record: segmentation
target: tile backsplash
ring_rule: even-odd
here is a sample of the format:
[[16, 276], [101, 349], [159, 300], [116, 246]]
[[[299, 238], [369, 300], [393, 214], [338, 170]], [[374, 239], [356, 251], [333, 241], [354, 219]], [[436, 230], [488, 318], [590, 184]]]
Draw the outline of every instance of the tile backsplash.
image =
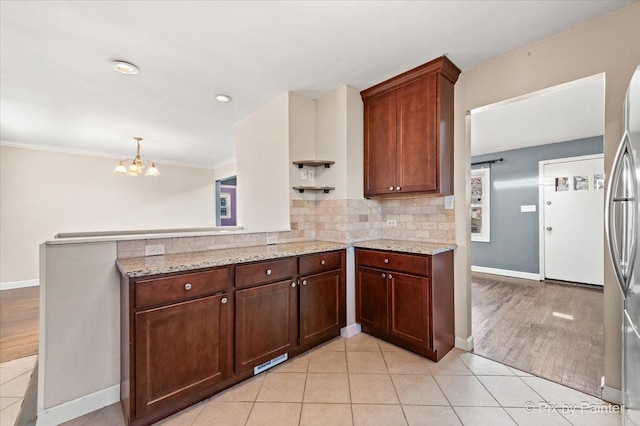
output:
[[[444, 210], [444, 197], [421, 196], [416, 198], [396, 199], [370, 199], [314, 200], [291, 200], [290, 212], [291, 216], [291, 231], [275, 232], [242, 233], [223, 235], [169, 238], [148, 240], [141, 240], [118, 241], [118, 258], [126, 258], [144, 256], [145, 244], [165, 244], [165, 254], [260, 245], [267, 244], [267, 237], [276, 237], [278, 243], [318, 240], [346, 243], [383, 238], [446, 243], [455, 243], [454, 210]], [[387, 226], [387, 219], [395, 219], [397, 224], [394, 228]]]

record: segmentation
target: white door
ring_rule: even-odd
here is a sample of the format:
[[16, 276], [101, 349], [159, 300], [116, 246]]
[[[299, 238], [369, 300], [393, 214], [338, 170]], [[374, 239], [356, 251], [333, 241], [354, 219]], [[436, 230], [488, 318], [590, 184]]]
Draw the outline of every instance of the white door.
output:
[[604, 279], [604, 171], [603, 156], [599, 155], [546, 161], [540, 162], [543, 179], [542, 200], [541, 243], [544, 253], [544, 278], [588, 284], [603, 285]]

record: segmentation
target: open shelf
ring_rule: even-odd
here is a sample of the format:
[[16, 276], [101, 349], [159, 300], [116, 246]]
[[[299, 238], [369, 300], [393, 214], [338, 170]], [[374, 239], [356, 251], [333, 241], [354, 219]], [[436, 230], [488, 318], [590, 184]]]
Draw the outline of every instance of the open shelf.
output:
[[331, 164], [332, 165], [336, 163], [334, 161], [318, 160], [301, 160], [297, 161], [293, 161], [293, 164], [298, 166], [298, 168], [303, 168], [304, 166], [317, 167], [323, 166], [326, 168], [330, 168]]
[[326, 187], [306, 186], [294, 186], [293, 189], [299, 191], [299, 193], [303, 193], [306, 191], [313, 191], [318, 192], [316, 191], [321, 191], [325, 193], [329, 193], [331, 191], [335, 189], [335, 187]]

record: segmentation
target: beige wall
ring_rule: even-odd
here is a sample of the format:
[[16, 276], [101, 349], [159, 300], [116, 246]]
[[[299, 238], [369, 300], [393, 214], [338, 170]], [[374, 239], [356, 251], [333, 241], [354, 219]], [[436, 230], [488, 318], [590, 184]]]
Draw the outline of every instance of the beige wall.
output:
[[[470, 317], [469, 208], [468, 187], [470, 163], [469, 142], [466, 136], [465, 114], [468, 110], [602, 72], [606, 72], [605, 117], [605, 169], [609, 170], [622, 133], [622, 108], [625, 92], [631, 76], [640, 61], [640, 4], [635, 4], [557, 35], [481, 64], [463, 72], [456, 86], [455, 113], [455, 193], [457, 242], [459, 246], [456, 256], [456, 336], [468, 336], [471, 332]], [[605, 309], [605, 379], [608, 386], [620, 389], [620, 317], [621, 299], [606, 252], [604, 297]]]
[[284, 93], [246, 118], [236, 124], [237, 171], [238, 193], [237, 204], [238, 224], [251, 231], [280, 230], [289, 229], [289, 193], [289, 93]]
[[211, 170], [171, 166], [159, 164], [161, 175], [157, 177], [131, 177], [112, 173], [117, 161], [113, 159], [2, 146], [0, 152], [0, 283], [38, 279], [38, 245], [61, 232], [202, 227], [215, 226], [214, 211], [213, 174]]

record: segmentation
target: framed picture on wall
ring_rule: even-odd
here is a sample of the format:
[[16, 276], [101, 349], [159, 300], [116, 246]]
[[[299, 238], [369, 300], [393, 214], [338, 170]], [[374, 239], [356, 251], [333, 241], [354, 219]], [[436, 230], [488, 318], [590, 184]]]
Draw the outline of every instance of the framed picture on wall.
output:
[[221, 193], [220, 196], [220, 218], [223, 219], [230, 219], [232, 215], [231, 210], [231, 205], [230, 198], [231, 194], [227, 193]]
[[490, 242], [490, 168], [485, 168], [481, 169], [471, 169], [471, 240], [475, 242]]

